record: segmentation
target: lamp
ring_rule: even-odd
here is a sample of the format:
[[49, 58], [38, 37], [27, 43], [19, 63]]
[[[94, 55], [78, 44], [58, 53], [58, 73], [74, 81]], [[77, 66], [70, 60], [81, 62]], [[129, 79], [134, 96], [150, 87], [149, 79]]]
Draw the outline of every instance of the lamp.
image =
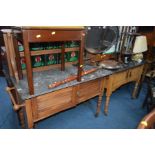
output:
[[147, 49], [147, 41], [146, 36], [137, 36], [135, 40], [134, 47], [133, 48], [133, 52], [134, 56], [133, 54], [132, 59], [134, 61], [141, 62], [143, 58], [143, 56], [142, 52], [143, 52], [147, 51], [148, 47]]

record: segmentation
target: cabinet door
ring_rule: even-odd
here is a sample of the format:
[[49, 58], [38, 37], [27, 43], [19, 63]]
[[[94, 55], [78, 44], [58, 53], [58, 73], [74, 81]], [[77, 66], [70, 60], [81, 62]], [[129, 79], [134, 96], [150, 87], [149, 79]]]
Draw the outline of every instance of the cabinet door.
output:
[[72, 96], [73, 91], [71, 90], [74, 88], [70, 87], [68, 88], [67, 88], [53, 92], [36, 97], [33, 103], [32, 102], [33, 113], [33, 117], [35, 121], [37, 121], [47, 117], [51, 115], [59, 112], [74, 106], [76, 104], [74, 103], [73, 102]]
[[77, 103], [80, 103], [87, 100], [100, 94], [100, 86], [101, 80], [97, 79], [98, 80], [94, 80], [89, 82], [83, 83], [78, 86], [77, 95]]
[[128, 82], [132, 81], [136, 81], [139, 80], [140, 76], [141, 77], [143, 69], [143, 66], [139, 66], [135, 68], [129, 70], [128, 77]]

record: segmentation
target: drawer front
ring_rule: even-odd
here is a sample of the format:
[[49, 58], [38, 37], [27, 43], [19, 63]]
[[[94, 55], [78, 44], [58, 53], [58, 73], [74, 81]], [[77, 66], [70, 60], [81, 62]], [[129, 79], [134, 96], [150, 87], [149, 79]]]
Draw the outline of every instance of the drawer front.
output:
[[55, 41], [64, 41], [77, 40], [81, 40], [82, 31], [62, 31], [58, 30], [60, 31], [56, 30], [27, 30], [28, 34], [28, 42], [40, 42]]
[[127, 83], [128, 78], [127, 80], [128, 73], [128, 69], [127, 71], [122, 71], [124, 72], [117, 73], [113, 75], [111, 76], [113, 76], [112, 79], [113, 79], [112, 84], [112, 89], [113, 91], [118, 88], [122, 85], [126, 83]]
[[137, 81], [141, 76], [143, 70], [143, 66], [140, 66], [129, 70], [128, 79], [129, 83], [131, 81]]
[[50, 93], [36, 97], [35, 99], [35, 103], [32, 103], [33, 111], [33, 116], [36, 121], [47, 117], [51, 115], [59, 112], [66, 109], [74, 106], [74, 103], [72, 101], [72, 88], [70, 87], [65, 89], [64, 89]]
[[94, 80], [96, 81], [92, 81], [80, 84], [79, 87], [78, 91], [77, 92], [77, 97], [78, 103], [80, 103], [89, 99], [98, 95], [99, 95], [100, 91], [100, 82], [101, 84], [100, 80]]

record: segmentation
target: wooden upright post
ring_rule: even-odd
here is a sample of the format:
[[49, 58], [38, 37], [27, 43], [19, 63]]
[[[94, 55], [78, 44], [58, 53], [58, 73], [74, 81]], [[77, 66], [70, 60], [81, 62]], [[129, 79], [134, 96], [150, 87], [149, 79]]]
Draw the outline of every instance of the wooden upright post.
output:
[[62, 45], [61, 56], [61, 71], [64, 71], [65, 69], [65, 46], [64, 41]]
[[80, 45], [79, 56], [78, 69], [78, 75], [77, 80], [80, 81], [81, 81], [82, 72], [83, 68], [83, 60], [84, 46], [84, 41], [85, 35], [84, 31], [80, 32], [82, 33], [81, 36]]
[[15, 55], [16, 64], [18, 73], [18, 76], [20, 80], [23, 78], [22, 70], [20, 60], [20, 55], [18, 49], [18, 42], [14, 35], [12, 34], [11, 33], [12, 44], [14, 45], [12, 45], [14, 49]]
[[23, 38], [24, 48], [24, 52], [26, 63], [27, 72], [26, 75], [27, 73], [27, 78], [29, 89], [30, 96], [31, 95], [35, 94], [34, 93], [33, 78], [32, 68], [31, 63], [31, 54], [29, 50], [28, 35], [28, 34], [27, 30], [23, 30]]

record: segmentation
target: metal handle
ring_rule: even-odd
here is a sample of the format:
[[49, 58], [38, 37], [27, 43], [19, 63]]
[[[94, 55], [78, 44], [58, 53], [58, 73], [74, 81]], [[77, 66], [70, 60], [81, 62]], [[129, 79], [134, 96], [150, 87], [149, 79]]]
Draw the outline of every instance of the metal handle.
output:
[[52, 30], [51, 35], [55, 35], [56, 33], [57, 32], [53, 31]]
[[41, 34], [40, 34], [36, 35], [37, 40], [39, 38], [41, 38]]

